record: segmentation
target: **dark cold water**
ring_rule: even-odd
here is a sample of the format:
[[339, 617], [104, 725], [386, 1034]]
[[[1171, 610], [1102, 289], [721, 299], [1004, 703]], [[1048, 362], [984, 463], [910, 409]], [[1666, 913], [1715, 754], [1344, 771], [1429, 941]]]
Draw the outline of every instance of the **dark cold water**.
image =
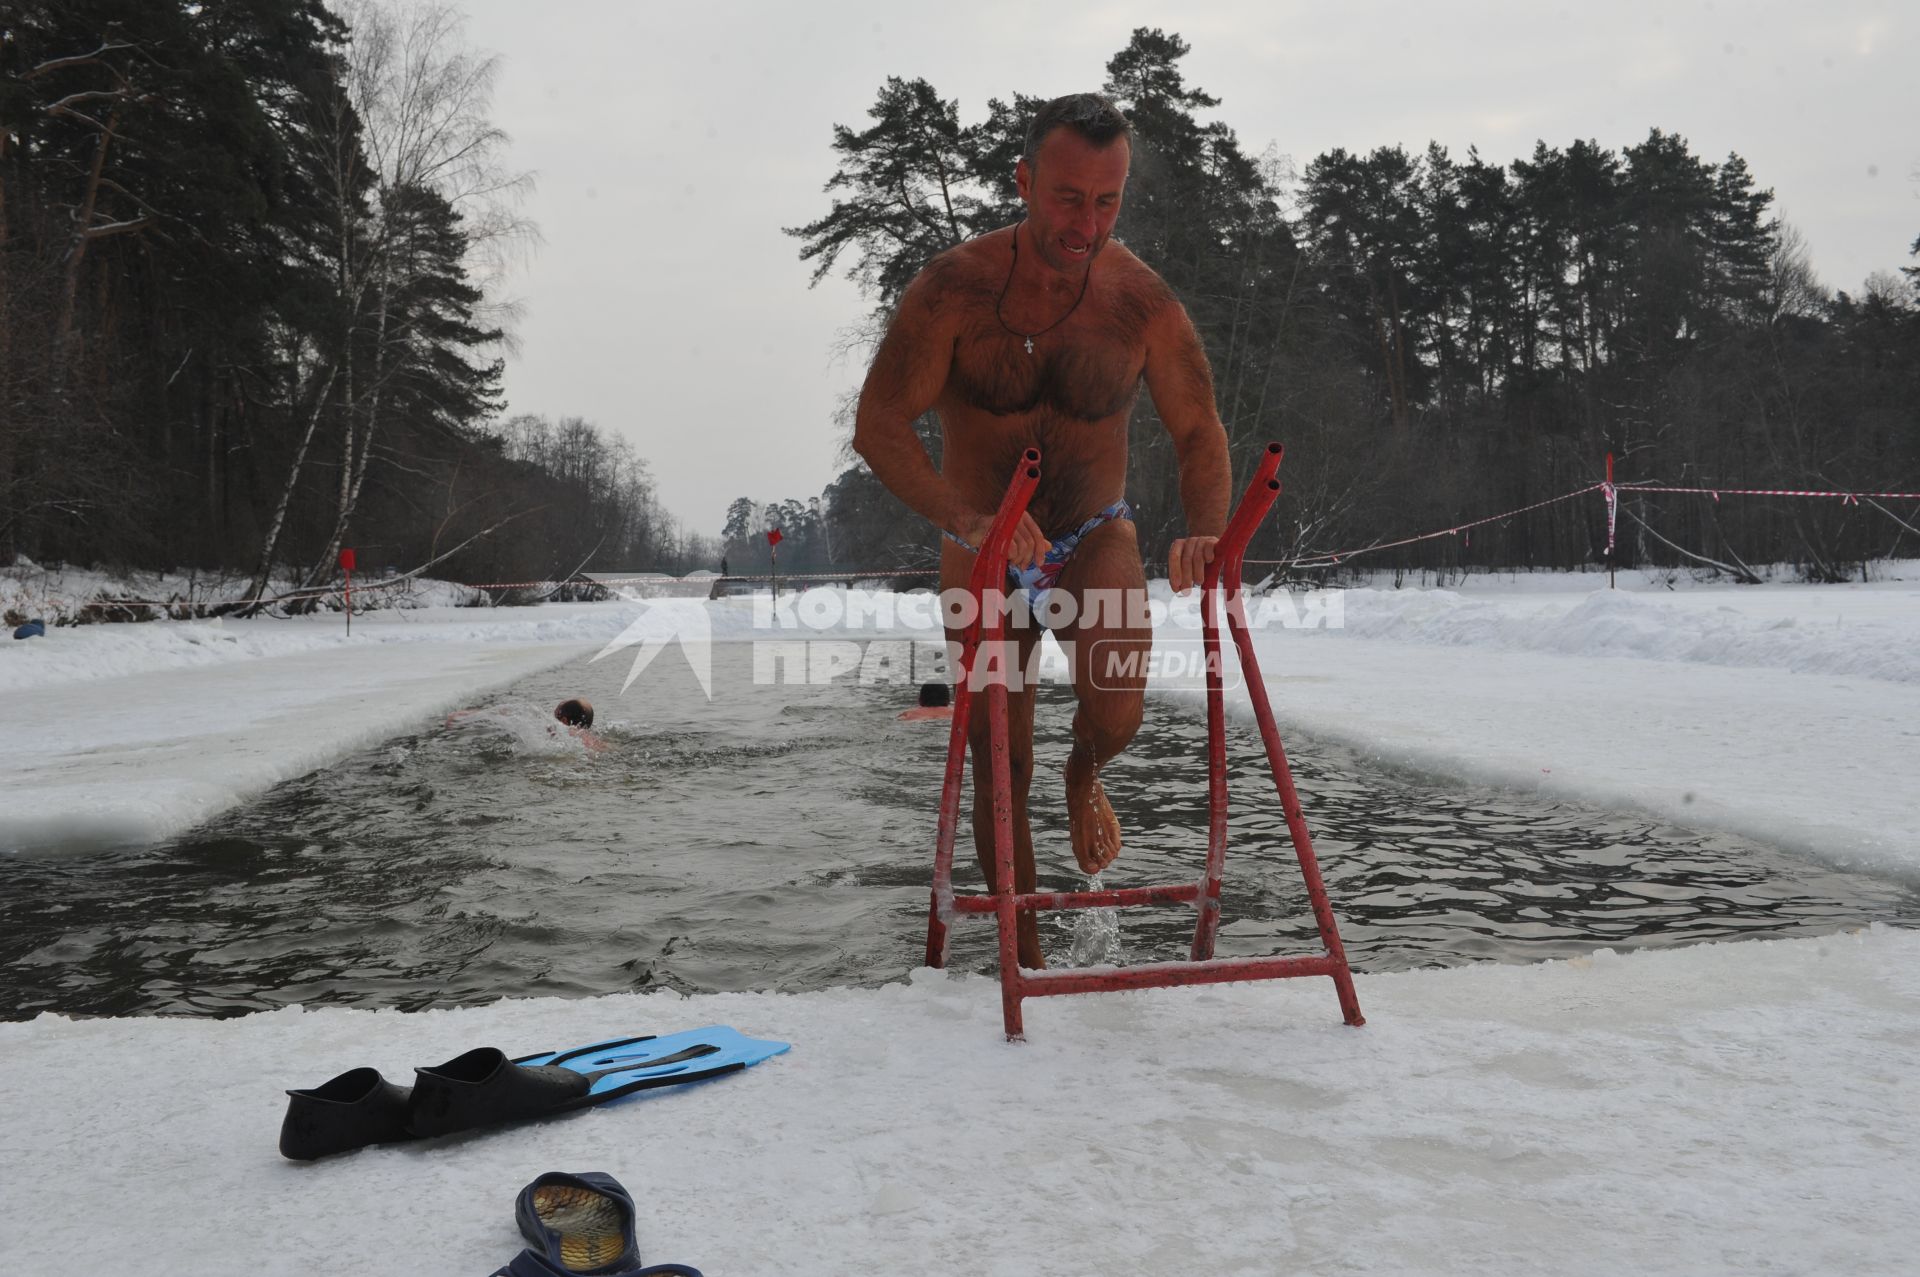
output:
[[[275, 789], [260, 801], [163, 846], [79, 857], [0, 860], [0, 1017], [42, 1012], [232, 1014], [295, 1003], [436, 1007], [531, 995], [577, 996], [640, 988], [797, 990], [898, 978], [920, 962], [945, 724], [897, 722], [913, 690], [902, 686], [755, 686], [747, 644], [716, 647], [714, 700], [706, 702], [677, 652], [665, 655], [622, 697], [625, 660], [576, 661], [483, 702], [480, 713], [420, 730]], [[1292, 739], [1296, 775], [1349, 953], [1357, 969], [1375, 971], [1481, 961], [1526, 962], [1587, 952], [1920, 921], [1920, 897], [1911, 886], [1821, 869], [1746, 840], [1542, 799], [1404, 777]], [[1136, 744], [1107, 774], [1129, 847], [1105, 885], [1196, 878], [1204, 850], [1203, 721], [1155, 700]], [[1254, 734], [1238, 731], [1222, 955], [1314, 949], [1304, 893]], [[1132, 961], [1184, 956], [1193, 914], [1178, 907], [1122, 913], [1115, 947], [1095, 920], [1055, 914], [1045, 924], [1050, 953]], [[1043, 691], [1035, 803], [1044, 886], [1079, 888], [1058, 804], [1071, 693]], [[550, 705], [574, 693], [594, 699], [608, 748], [596, 754], [548, 728]], [[968, 919], [956, 928], [953, 966], [992, 970], [992, 924]], [[963, 834], [964, 887], [979, 881]]]

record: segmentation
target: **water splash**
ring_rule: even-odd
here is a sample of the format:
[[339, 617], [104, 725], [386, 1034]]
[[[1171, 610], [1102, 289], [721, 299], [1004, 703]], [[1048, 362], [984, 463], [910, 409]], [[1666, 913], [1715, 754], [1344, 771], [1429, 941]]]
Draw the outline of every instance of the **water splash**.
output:
[[[1125, 960], [1119, 932], [1119, 909], [1110, 907], [1073, 911], [1072, 935], [1069, 951], [1069, 963], [1074, 967], [1081, 967], [1124, 964]], [[1098, 891], [1103, 889], [1100, 876], [1096, 874], [1088, 877], [1086, 890]]]
[[483, 752], [497, 755], [535, 757], [561, 757], [582, 755], [591, 752], [582, 735], [572, 731], [554, 719], [550, 711], [537, 706], [507, 704], [469, 711], [459, 711], [448, 716], [446, 726], [452, 732], [471, 735]]

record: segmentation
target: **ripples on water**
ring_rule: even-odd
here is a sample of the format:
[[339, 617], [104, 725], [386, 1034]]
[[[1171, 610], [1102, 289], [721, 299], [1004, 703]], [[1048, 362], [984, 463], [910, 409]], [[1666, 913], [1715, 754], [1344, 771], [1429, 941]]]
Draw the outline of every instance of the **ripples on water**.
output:
[[[622, 697], [623, 662], [570, 663], [478, 708], [279, 787], [260, 801], [163, 846], [67, 859], [20, 857], [0, 867], [0, 1014], [19, 1019], [39, 1012], [231, 1014], [295, 1003], [437, 1007], [532, 995], [580, 996], [636, 988], [797, 990], [898, 978], [920, 960], [945, 724], [897, 722], [911, 687], [754, 687], [745, 645], [715, 648], [715, 699], [706, 703], [684, 666], [662, 658]], [[1342, 932], [1356, 969], [1377, 971], [1484, 960], [1530, 961], [1585, 952], [1920, 920], [1920, 897], [1908, 886], [1821, 869], [1744, 840], [1541, 799], [1408, 779], [1293, 740], [1288, 746]], [[1150, 702], [1145, 727], [1105, 781], [1129, 840], [1106, 885], [1197, 878], [1205, 850], [1204, 724], [1162, 702]], [[1236, 732], [1231, 837], [1220, 954], [1300, 952], [1316, 944], [1302, 886], [1255, 736]], [[1067, 913], [1046, 919], [1049, 954], [1146, 960], [1185, 956], [1191, 911], [1122, 910], [1116, 934]], [[1043, 887], [1082, 887], [1066, 843], [1057, 776], [1066, 756], [1070, 691], [1042, 692], [1034, 801]], [[606, 750], [594, 753], [550, 724], [550, 705], [577, 693], [595, 700]], [[993, 969], [992, 923], [966, 919], [955, 928], [954, 967]], [[979, 882], [963, 844], [964, 887]]]

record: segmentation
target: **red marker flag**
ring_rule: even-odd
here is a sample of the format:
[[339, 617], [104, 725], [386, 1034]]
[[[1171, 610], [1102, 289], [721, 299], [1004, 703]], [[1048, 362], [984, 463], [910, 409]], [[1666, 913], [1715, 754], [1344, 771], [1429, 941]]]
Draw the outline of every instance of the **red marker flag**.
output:
[[339, 552], [339, 565], [346, 575], [345, 606], [347, 634], [351, 634], [352, 608], [352, 576], [356, 559], [354, 548], [342, 548]]
[[783, 539], [783, 534], [779, 528], [772, 528], [765, 534], [770, 547], [777, 546]]

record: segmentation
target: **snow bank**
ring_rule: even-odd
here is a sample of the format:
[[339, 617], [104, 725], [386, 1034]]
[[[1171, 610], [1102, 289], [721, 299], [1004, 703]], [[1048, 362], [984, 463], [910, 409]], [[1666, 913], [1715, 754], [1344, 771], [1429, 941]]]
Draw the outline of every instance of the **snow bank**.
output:
[[[1029, 1043], [1002, 1042], [996, 984], [921, 971], [910, 985], [832, 992], [512, 1001], [456, 1012], [287, 1011], [228, 1020], [39, 1020], [0, 1025], [4, 1249], [14, 1272], [68, 1272], [79, 1244], [90, 1254], [134, 1257], [140, 1271], [221, 1275], [483, 1274], [516, 1252], [513, 1194], [542, 1170], [610, 1170], [638, 1196], [643, 1255], [728, 1274], [1485, 1274], [1909, 1273], [1920, 1242], [1920, 1118], [1909, 1076], [1920, 1033], [1920, 934], [1875, 929], [1847, 936], [1358, 977], [1368, 1028], [1344, 1028], [1326, 979], [1039, 1000], [1028, 1005]], [[791, 1054], [693, 1089], [655, 1091], [559, 1121], [294, 1165], [274, 1152], [284, 1089], [370, 1063], [395, 1080], [480, 1043], [522, 1051], [716, 1022], [795, 1043]], [[48, 1219], [85, 1220], [82, 1236]]]
[[[50, 626], [77, 623], [95, 606], [143, 608], [162, 615], [181, 615], [252, 597], [250, 578], [215, 572], [116, 572], [72, 567], [46, 568], [20, 557], [11, 567], [0, 568], [0, 614], [45, 619]], [[355, 610], [485, 605], [488, 595], [461, 584], [428, 578], [416, 578], [375, 590], [356, 589]], [[291, 593], [300, 588], [289, 578], [269, 579], [267, 591], [274, 595]], [[107, 621], [138, 619], [130, 615], [113, 614]], [[326, 600], [321, 606], [338, 607], [337, 600]]]
[[1508, 651], [1532, 651], [1572, 657], [1614, 657], [1850, 675], [1920, 684], [1920, 650], [1909, 589], [1781, 586], [1751, 587], [1737, 595], [1728, 591], [1658, 594], [1598, 588], [1553, 593], [1539, 587], [1506, 597], [1488, 590], [1474, 597], [1448, 590], [1346, 590], [1344, 637]]
[[356, 652], [369, 667], [383, 658], [375, 653], [384, 645], [422, 643], [601, 644], [619, 633], [642, 609], [640, 604], [556, 604], [496, 610], [443, 607], [379, 612], [356, 618], [349, 638], [344, 615], [336, 613], [291, 618], [89, 625], [51, 630], [45, 638], [0, 643], [0, 692], [110, 679], [132, 675], [206, 668], [321, 651]]
[[[1828, 864], [1920, 881], [1920, 795], [1911, 782], [1920, 749], [1920, 687], [1865, 678], [1771, 673], [1687, 663], [1488, 652], [1382, 641], [1314, 642], [1283, 636], [1260, 639], [1260, 662], [1282, 728], [1348, 747], [1364, 761], [1448, 780], [1479, 782], [1663, 817], [1686, 827], [1729, 830]], [[1229, 703], [1243, 720], [1252, 714], [1243, 689]], [[1191, 691], [1168, 692], [1195, 713], [1202, 705]]]
[[[1472, 596], [1433, 590], [1351, 590], [1339, 595], [1340, 628], [1266, 628], [1255, 638], [1269, 694], [1283, 729], [1346, 746], [1368, 761], [1442, 778], [1488, 783], [1657, 815], [1690, 827], [1726, 829], [1836, 866], [1920, 881], [1920, 792], [1909, 782], [1920, 762], [1920, 580], [1845, 586], [1705, 587], [1608, 591], [1600, 577], [1476, 579]], [[1203, 706], [1192, 688], [1164, 683], [1152, 690], [1196, 713]], [[1198, 629], [1173, 624], [1159, 636], [1197, 643]], [[1243, 689], [1229, 699], [1241, 719], [1252, 715]], [[1290, 610], [1310, 616], [1305, 599]]]

